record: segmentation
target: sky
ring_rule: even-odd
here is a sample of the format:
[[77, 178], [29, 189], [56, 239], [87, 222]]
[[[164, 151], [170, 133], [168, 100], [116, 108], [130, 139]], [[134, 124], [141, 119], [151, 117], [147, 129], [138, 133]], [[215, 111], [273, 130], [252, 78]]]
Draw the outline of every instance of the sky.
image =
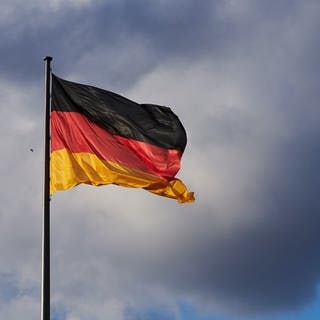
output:
[[81, 185], [70, 190], [55, 193], [51, 201], [51, 303], [53, 320], [302, 320], [314, 320], [320, 318], [320, 199], [319, 195], [320, 179], [320, 107], [320, 57], [320, 2], [316, 0], [152, 0], [0, 0], [0, 145], [1, 151], [0, 180], [0, 319], [40, 319], [41, 222], [42, 216], [44, 153], [44, 56], [53, 56], [52, 69], [60, 77], [114, 91], [137, 102], [165, 105], [172, 108], [187, 129], [188, 141], [178, 176], [195, 193], [196, 203], [182, 205], [173, 200], [156, 196], [143, 190], [112, 186], [94, 187]]

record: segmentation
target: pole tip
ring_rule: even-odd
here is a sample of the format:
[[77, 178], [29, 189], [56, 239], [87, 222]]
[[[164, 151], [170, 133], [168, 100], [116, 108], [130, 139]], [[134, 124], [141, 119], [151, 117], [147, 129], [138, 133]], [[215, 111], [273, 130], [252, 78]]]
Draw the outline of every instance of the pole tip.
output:
[[44, 61], [51, 61], [54, 59], [50, 56], [46, 56], [44, 59]]

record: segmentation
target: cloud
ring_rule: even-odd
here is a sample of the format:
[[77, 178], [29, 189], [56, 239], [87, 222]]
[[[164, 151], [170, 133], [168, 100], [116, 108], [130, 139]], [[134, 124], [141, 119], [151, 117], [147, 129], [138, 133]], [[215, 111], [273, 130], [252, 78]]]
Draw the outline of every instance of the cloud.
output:
[[[192, 173], [183, 178], [187, 181], [191, 175], [193, 188], [199, 193], [196, 207], [186, 209], [199, 213], [196, 218], [182, 212], [183, 224], [171, 216], [173, 226], [162, 226], [160, 233], [166, 228], [171, 236], [165, 233], [162, 247], [171, 249], [159, 255], [165, 263], [161, 263], [157, 258], [151, 259], [147, 252], [138, 254], [139, 258], [146, 256], [146, 260], [140, 263], [147, 268], [140, 271], [144, 278], [151, 271], [150, 279], [164, 283], [173, 289], [192, 293], [202, 301], [219, 301], [225, 309], [230, 308], [247, 312], [295, 307], [309, 301], [314, 296], [319, 267], [316, 250], [319, 239], [316, 232], [319, 221], [315, 214], [319, 205], [317, 194], [318, 184], [317, 170], [318, 166], [316, 140], [319, 133], [315, 123], [306, 122], [298, 133], [294, 124], [297, 119], [291, 121], [279, 110], [280, 106], [275, 104], [274, 95], [277, 90], [277, 85], [269, 87], [269, 99], [256, 97], [241, 88], [246, 87], [257, 93], [262, 90], [260, 82], [252, 81], [252, 67], [252, 60], [239, 71], [225, 61], [223, 72], [219, 72], [220, 64], [183, 67], [173, 72], [171, 64], [167, 69], [157, 70], [138, 85], [136, 95], [150, 101], [159, 100], [165, 91], [168, 100], [173, 102], [182, 119], [191, 113], [189, 148], [193, 149], [186, 157], [193, 157], [183, 169], [192, 172], [197, 172], [196, 179], [192, 180]], [[303, 252], [308, 256], [309, 265], [301, 256]], [[177, 82], [181, 91], [172, 90]], [[199, 104], [202, 110], [195, 113], [190, 110], [199, 110]], [[191, 108], [184, 110], [186, 103]], [[306, 218], [309, 214], [313, 222]], [[158, 232], [153, 230], [153, 237]], [[307, 276], [302, 280], [302, 273]], [[304, 233], [301, 228], [308, 231]]]
[[[13, 83], [0, 79], [0, 91], [1, 103], [0, 108], [1, 160], [0, 164], [1, 186], [0, 199], [1, 203], [0, 216], [0, 250], [1, 254], [0, 279], [1, 284], [0, 313], [2, 317], [11, 320], [27, 315], [33, 318], [39, 316], [40, 250], [39, 246], [41, 225], [39, 220], [41, 211], [41, 198], [39, 193], [41, 189], [41, 163], [40, 152], [42, 140], [41, 135], [42, 119], [36, 107], [41, 96], [35, 86], [27, 85], [23, 88]], [[29, 151], [30, 147], [35, 149], [34, 154]]]
[[[43, 68], [40, 59], [52, 51], [54, 71], [62, 76], [115, 90], [139, 102], [169, 105], [179, 116], [187, 130], [189, 140], [179, 175], [196, 194], [197, 200], [194, 205], [182, 206], [139, 190], [110, 186], [98, 188], [80, 186], [72, 190], [55, 194], [52, 200], [52, 286], [54, 311], [57, 318], [76, 319], [131, 318], [154, 305], [163, 305], [178, 319], [177, 301], [185, 300], [202, 309], [232, 315], [250, 315], [298, 308], [314, 300], [320, 266], [317, 249], [319, 245], [319, 157], [318, 28], [319, 6], [316, 1], [299, 2], [207, 1], [200, 2], [158, 1], [152, 6], [140, 0], [133, 3], [128, 1], [101, 3], [87, 2], [75, 9], [71, 1], [66, 9], [57, 2], [56, 7], [36, 16], [40, 9], [33, 6], [26, 8], [23, 22], [18, 25], [24, 11], [18, 5], [10, 17], [2, 22], [10, 31], [2, 32], [0, 94], [0, 124], [2, 159], [0, 166], [1, 182], [1, 257], [0, 278], [7, 289], [7, 305], [1, 304], [0, 311], [8, 319], [17, 317], [13, 310], [30, 315], [35, 312], [39, 282], [42, 155]], [[29, 63], [18, 63], [22, 51]]]

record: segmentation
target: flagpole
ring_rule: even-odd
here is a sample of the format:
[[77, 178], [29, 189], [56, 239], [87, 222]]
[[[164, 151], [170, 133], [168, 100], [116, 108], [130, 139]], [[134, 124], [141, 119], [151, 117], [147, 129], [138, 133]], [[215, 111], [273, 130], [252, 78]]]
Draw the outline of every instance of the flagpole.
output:
[[45, 153], [44, 176], [44, 203], [42, 223], [42, 268], [41, 291], [41, 320], [50, 320], [50, 112], [51, 78], [51, 65], [52, 57], [48, 56], [44, 57], [45, 65]]

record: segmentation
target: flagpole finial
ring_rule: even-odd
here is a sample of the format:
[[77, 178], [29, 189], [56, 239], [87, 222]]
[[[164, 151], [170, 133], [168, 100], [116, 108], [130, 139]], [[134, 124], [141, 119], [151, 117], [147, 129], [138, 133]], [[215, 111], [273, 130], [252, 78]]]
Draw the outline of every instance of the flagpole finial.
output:
[[44, 61], [51, 61], [54, 59], [50, 56], [46, 56], [44, 59]]

